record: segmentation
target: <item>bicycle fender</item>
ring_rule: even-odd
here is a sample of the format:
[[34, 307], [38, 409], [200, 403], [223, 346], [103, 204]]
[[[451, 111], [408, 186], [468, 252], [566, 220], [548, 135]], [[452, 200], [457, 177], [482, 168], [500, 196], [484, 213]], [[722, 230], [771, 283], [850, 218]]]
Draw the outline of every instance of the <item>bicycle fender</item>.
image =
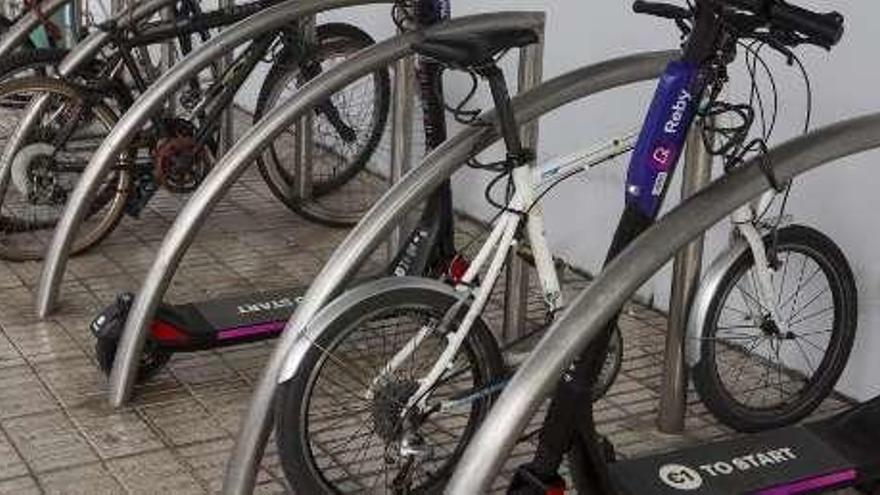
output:
[[711, 303], [717, 293], [723, 277], [731, 268], [736, 259], [750, 248], [743, 238], [737, 237], [724, 252], [715, 258], [702, 279], [691, 304], [686, 332], [686, 341], [685, 345], [686, 363], [688, 367], [694, 367], [700, 360], [703, 340], [701, 336]]
[[285, 358], [277, 382], [282, 384], [295, 377], [308, 351], [333, 322], [352, 307], [373, 294], [393, 289], [425, 289], [447, 294], [456, 298], [461, 294], [453, 287], [438, 280], [419, 277], [402, 276], [404, 277], [387, 277], [364, 283], [344, 293], [330, 302], [316, 314], [305, 330], [297, 339]]

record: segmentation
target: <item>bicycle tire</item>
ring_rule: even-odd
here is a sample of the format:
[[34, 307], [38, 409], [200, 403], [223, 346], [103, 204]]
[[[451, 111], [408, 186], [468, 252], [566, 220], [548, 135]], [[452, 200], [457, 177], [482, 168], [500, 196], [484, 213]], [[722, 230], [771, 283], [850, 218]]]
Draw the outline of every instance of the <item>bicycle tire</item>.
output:
[[[113, 231], [124, 213], [124, 208], [131, 182], [130, 170], [121, 166], [106, 180], [93, 201], [87, 213], [87, 221], [107, 206], [107, 211], [94, 225], [84, 224], [72, 245], [71, 252], [75, 254], [82, 252], [97, 244]], [[10, 180], [0, 204], [2, 211], [0, 215], [0, 259], [16, 261], [38, 260], [43, 258], [43, 244], [38, 242], [23, 242], [24, 247], [12, 246], [11, 236], [21, 233], [33, 236], [39, 236], [41, 231], [52, 231], [58, 219], [38, 221], [19, 218], [12, 210], [16, 207], [10, 204], [9, 195], [15, 193], [16, 187], [14, 181]], [[44, 77], [27, 77], [10, 80], [0, 85], [0, 102], [7, 96], [19, 93], [46, 94], [81, 102], [83, 96], [79, 89], [61, 80]], [[90, 115], [94, 118], [109, 132], [118, 120], [116, 113], [102, 103], [96, 103], [89, 106]]]
[[606, 357], [594, 388], [592, 397], [594, 402], [599, 399], [605, 396], [613, 385], [622, 367], [624, 351], [623, 349], [624, 345], [622, 335], [619, 328], [615, 325], [607, 351]]
[[[288, 207], [309, 220], [332, 227], [347, 227], [355, 224], [366, 210], [361, 208], [354, 211], [336, 210], [319, 205], [314, 200], [343, 187], [364, 170], [379, 144], [386, 126], [390, 109], [390, 78], [386, 68], [372, 73], [371, 77], [374, 87], [371, 119], [363, 141], [358, 138], [360, 148], [346, 157], [338, 148], [316, 141], [316, 148], [344, 164], [330, 176], [316, 180], [314, 173], [312, 179], [312, 197], [307, 199], [300, 198], [292, 189], [296, 181], [294, 175], [285, 168], [276, 148], [276, 139], [257, 160], [259, 169], [272, 193]], [[318, 58], [323, 61], [339, 55], [347, 57], [376, 43], [369, 35], [357, 27], [340, 23], [328, 23], [316, 27]], [[274, 63], [262, 85], [254, 117], [255, 121], [259, 120], [278, 102], [281, 92], [290, 80], [298, 77], [300, 65], [298, 61], [279, 59]], [[305, 82], [297, 80], [297, 86]], [[298, 147], [292, 151], [298, 154]], [[319, 120], [325, 117], [315, 116]]]
[[[346, 490], [334, 484], [329, 473], [333, 469], [322, 469], [315, 457], [313, 444], [321, 433], [308, 419], [312, 402], [321, 403], [312, 395], [321, 374], [328, 362], [337, 363], [340, 357], [328, 358], [347, 342], [347, 337], [358, 331], [359, 325], [371, 318], [391, 314], [398, 310], [418, 308], [435, 318], [440, 317], [461, 297], [451, 287], [432, 280], [424, 280], [418, 288], [406, 284], [404, 278], [396, 278], [390, 287], [366, 292], [363, 297], [347, 303], [332, 303], [324, 310], [338, 312], [337, 316], [305, 354], [298, 374], [280, 386], [276, 398], [276, 439], [284, 472], [289, 482], [297, 493], [340, 493]], [[474, 363], [474, 385], [478, 387], [487, 383], [493, 383], [504, 375], [504, 363], [495, 339], [481, 318], [477, 318], [460, 352]], [[451, 453], [434, 475], [426, 480], [426, 484], [405, 493], [440, 493], [458, 458], [488, 411], [493, 399], [489, 396], [467, 403], [472, 407], [461, 435], [454, 438], [459, 443], [445, 451]], [[379, 350], [375, 344], [365, 354], [375, 357]], [[382, 406], [372, 403], [371, 414], [375, 415]], [[384, 343], [388, 336], [387, 329], [379, 329]], [[375, 416], [371, 416], [373, 431], [377, 428]], [[438, 341], [445, 343], [444, 335], [435, 335]], [[379, 358], [377, 362], [380, 366], [387, 361]], [[374, 390], [371, 397], [383, 396]], [[351, 358], [344, 363], [355, 363]], [[344, 304], [344, 307], [333, 307], [337, 304]]]
[[[780, 262], [785, 254], [785, 270], [793, 253], [804, 257], [803, 267], [809, 260], [816, 264], [816, 275], [821, 271], [827, 281], [833, 315], [827, 348], [814, 372], [792, 399], [782, 400], [778, 406], [756, 407], [737, 399], [732, 388], [740, 379], [731, 384], [725, 384], [725, 372], [720, 369], [720, 354], [733, 346], [726, 343], [716, 344], [724, 337], [717, 337], [722, 311], [734, 308], [724, 303], [737, 286], [745, 305], [749, 301], [739, 283], [755, 263], [750, 250], [739, 256], [724, 276], [710, 304], [700, 337], [703, 341], [699, 361], [693, 369], [693, 379], [700, 398], [709, 411], [721, 422], [740, 432], [753, 432], [782, 427], [797, 422], [812, 413], [832, 391], [846, 365], [853, 345], [857, 322], [857, 290], [851, 269], [842, 251], [832, 240], [817, 230], [802, 225], [793, 225], [779, 229], [775, 249]], [[782, 329], [788, 328], [788, 332], [780, 334], [778, 347], [774, 351], [772, 327], [765, 331], [766, 320], [751, 327], [739, 326], [734, 327], [739, 333], [754, 327], [756, 337], [738, 333], [727, 339], [749, 338], [748, 343], [736, 344], [732, 352], [741, 353], [743, 347], [758, 354], [766, 338], [772, 354], [781, 358], [783, 342], [792, 341], [801, 357], [812, 371], [808, 354], [798, 339], [803, 339], [816, 348], [815, 341], [807, 338], [818, 332], [795, 332], [792, 319], [799, 314], [794, 312], [800, 290], [809, 288], [812, 280], [802, 283], [803, 271], [802, 267], [788, 320]], [[803, 373], [784, 368], [780, 360], [774, 367], [779, 380], [775, 385], [781, 397], [786, 387], [784, 380]], [[776, 277], [780, 282], [778, 305], [787, 306], [790, 296], [783, 296], [786, 270]], [[808, 295], [803, 311], [821, 298]], [[769, 250], [775, 239], [769, 234], [764, 240]], [[820, 316], [813, 306], [808, 315]], [[762, 382], [774, 386], [771, 376]], [[758, 356], [759, 363], [767, 361], [767, 356]], [[756, 389], [750, 389], [745, 398], [751, 397]], [[752, 316], [741, 316], [743, 320], [753, 321]], [[781, 315], [785, 308], [779, 308]]]

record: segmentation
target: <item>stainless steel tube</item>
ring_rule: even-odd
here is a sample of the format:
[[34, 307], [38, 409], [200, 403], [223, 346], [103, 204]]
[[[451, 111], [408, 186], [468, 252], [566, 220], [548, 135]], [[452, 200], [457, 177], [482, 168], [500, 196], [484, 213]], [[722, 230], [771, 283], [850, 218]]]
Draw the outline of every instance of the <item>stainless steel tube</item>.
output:
[[[679, 433], [684, 430], [685, 420], [688, 377], [685, 361], [685, 347], [687, 343], [687, 328], [690, 305], [700, 281], [703, 249], [703, 237], [701, 234], [677, 253], [674, 260], [668, 329], [665, 346], [664, 370], [661, 387], [658, 427], [662, 433]], [[703, 128], [702, 121], [693, 126], [687, 139], [682, 178], [681, 201], [686, 200], [711, 182], [712, 157], [706, 148], [702, 138]]]
[[[529, 287], [529, 272], [523, 259], [512, 250], [508, 256], [505, 275], [504, 312], [502, 335], [503, 342], [508, 342], [516, 339], [525, 333]], [[542, 41], [537, 44], [528, 46], [521, 50], [519, 63], [518, 84], [518, 92], [522, 93], [539, 85], [543, 76], [543, 35]], [[523, 145], [537, 153], [539, 141], [539, 124], [535, 121], [521, 127], [520, 133]]]
[[[228, 464], [224, 484], [224, 494], [248, 494], [253, 487], [255, 473], [268, 435], [271, 422], [271, 406], [278, 380], [294, 370], [285, 370], [286, 357], [311, 319], [332, 296], [339, 291], [367, 254], [371, 252], [410, 209], [426, 199], [433, 190], [463, 164], [465, 160], [491, 145], [499, 137], [494, 127], [482, 126], [467, 129], [449, 139], [408, 174], [377, 203], [337, 249], [309, 289], [286, 327], [256, 387], [248, 413], [243, 419], [233, 455]], [[612, 88], [657, 77], [668, 61], [677, 55], [677, 50], [641, 54], [600, 63], [558, 77], [513, 100], [518, 122], [528, 122], [569, 102]], [[494, 119], [489, 113], [484, 119]]]
[[[411, 167], [414, 100], [414, 62], [412, 56], [400, 58], [395, 65], [393, 87], [391, 138], [391, 156], [389, 176], [389, 181], [392, 185], [398, 183], [402, 177]], [[388, 247], [389, 261], [399, 252], [402, 234], [399, 224], [392, 233]]]
[[[314, 149], [313, 142], [313, 112], [306, 112], [296, 123], [295, 129], [297, 146], [294, 158], [294, 168], [296, 172], [294, 176], [294, 188], [297, 196], [303, 201], [309, 201], [312, 196], [312, 185]], [[312, 16], [299, 22], [300, 31], [304, 41], [308, 43], [315, 44], [315, 18]], [[231, 148], [223, 148], [225, 152]]]
[[385, 3], [391, 0], [290, 0], [262, 11], [234, 25], [209, 40], [180, 61], [173, 70], [160, 77], [129, 109], [102, 143], [88, 164], [70, 197], [56, 228], [44, 262], [37, 294], [37, 314], [45, 318], [54, 307], [67, 261], [71, 244], [92, 197], [117, 156], [132, 140], [152, 113], [159, 109], [176, 90], [202, 69], [238, 46], [269, 30], [275, 29], [296, 19], [323, 11], [350, 6], [374, 3]]
[[[7, 30], [0, 40], [0, 58], [4, 57], [18, 47], [40, 23], [40, 18], [35, 11], [30, 10], [20, 19]], [[65, 5], [71, 0], [45, 0], [40, 3], [41, 12], [46, 15], [52, 15]]]
[[[572, 305], [550, 329], [528, 359], [518, 370], [493, 407], [489, 415], [468, 446], [446, 489], [446, 493], [466, 495], [484, 493], [490, 485], [529, 419], [552, 390], [562, 372], [586, 346], [631, 294], [684, 245], [740, 206], [751, 200], [768, 188], [768, 184], [756, 161], [752, 160], [732, 173], [718, 180], [676, 208], [643, 234], [607, 267], [601, 275], [573, 301]], [[784, 180], [836, 159], [880, 146], [880, 113], [842, 122], [788, 142], [770, 151], [767, 157], [779, 179]]]
[[[218, 155], [221, 155], [230, 150], [234, 141], [234, 121], [233, 104], [222, 113], [220, 128], [219, 151]], [[224, 56], [220, 65], [221, 73], [231, 66], [234, 60], [234, 55], [233, 50], [229, 50], [227, 54]], [[235, 6], [235, 0], [219, 0], [219, 6], [222, 8], [230, 8]]]

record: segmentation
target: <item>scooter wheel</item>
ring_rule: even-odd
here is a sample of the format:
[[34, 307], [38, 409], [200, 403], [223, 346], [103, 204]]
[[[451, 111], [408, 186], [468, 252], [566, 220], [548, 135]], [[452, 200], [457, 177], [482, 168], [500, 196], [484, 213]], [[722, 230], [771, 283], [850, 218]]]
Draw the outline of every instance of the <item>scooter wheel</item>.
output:
[[[173, 353], [167, 350], [159, 348], [155, 343], [148, 340], [145, 344], [145, 348], [142, 354], [138, 367], [136, 379], [136, 383], [140, 384], [149, 380], [161, 371], [168, 363]], [[118, 339], [112, 338], [98, 338], [96, 342], [96, 357], [103, 373], [109, 377], [112, 370], [118, 345]]]

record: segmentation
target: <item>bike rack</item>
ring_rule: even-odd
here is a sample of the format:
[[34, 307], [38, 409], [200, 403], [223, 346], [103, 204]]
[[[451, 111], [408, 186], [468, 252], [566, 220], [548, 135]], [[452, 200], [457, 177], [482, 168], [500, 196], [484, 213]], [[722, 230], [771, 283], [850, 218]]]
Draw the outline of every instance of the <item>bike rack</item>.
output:
[[461, 18], [446, 22], [421, 32], [409, 32], [380, 43], [361, 52], [342, 65], [319, 76], [305, 85], [284, 105], [276, 108], [245, 134], [239, 142], [215, 167], [176, 218], [158, 251], [132, 306], [118, 349], [113, 371], [110, 380], [110, 401], [113, 406], [121, 406], [128, 397], [133, 386], [140, 354], [155, 310], [162, 298], [184, 254], [215, 204], [270, 142], [291, 123], [297, 121], [316, 104], [357, 79], [412, 54], [412, 45], [427, 33], [479, 32], [490, 27], [529, 27], [538, 29], [543, 26], [543, 15], [528, 13], [502, 13]]
[[[657, 421], [658, 428], [661, 432], [673, 434], [683, 432], [685, 424], [688, 375], [685, 361], [688, 319], [692, 301], [700, 283], [704, 244], [702, 234], [688, 244], [677, 253], [674, 260], [670, 301], [668, 327], [665, 345], [664, 372], [661, 384], [660, 403]], [[705, 123], [700, 119], [693, 126], [688, 136], [682, 176], [681, 197], [682, 202], [708, 185], [711, 181], [711, 173], [713, 157], [708, 152], [702, 137]]]
[[[29, 11], [8, 29], [5, 34], [0, 40], [0, 58], [4, 57], [21, 44], [30, 34], [35, 29], [40, 25], [40, 18], [35, 11]], [[46, 0], [40, 3], [41, 11], [45, 15], [51, 15], [70, 2], [70, 0]]]
[[495, 404], [464, 453], [445, 493], [456, 494], [483, 493], [490, 485], [514, 445], [521, 430], [554, 387], [562, 373], [638, 287], [658, 270], [682, 247], [740, 206], [755, 198], [770, 187], [758, 161], [771, 164], [778, 179], [783, 181], [839, 158], [880, 147], [880, 114], [872, 114], [839, 123], [787, 142], [769, 152], [766, 156], [755, 158], [710, 185], [676, 208], [643, 234], [607, 267], [599, 277], [575, 299], [559, 321], [554, 323], [527, 361], [520, 367]]
[[[255, 389], [250, 408], [243, 419], [232, 457], [228, 463], [224, 483], [224, 494], [248, 494], [254, 486], [256, 470], [270, 432], [271, 407], [279, 378], [286, 378], [285, 364], [289, 355], [293, 355], [298, 347], [311, 345], [303, 336], [303, 331], [318, 311], [343, 288], [345, 283], [372, 250], [378, 246], [410, 210], [425, 200], [435, 188], [465, 163], [466, 159], [474, 156], [498, 140], [499, 136], [494, 126], [468, 127], [449, 139], [386, 193], [339, 246], [303, 297], [274, 350]], [[602, 91], [658, 77], [668, 62], [678, 55], [678, 50], [645, 53], [611, 60], [564, 74], [514, 98], [514, 109], [519, 123], [530, 122], [568, 103]], [[244, 149], [245, 140], [241, 140], [236, 148], [226, 157], [229, 161], [223, 167], [243, 167], [256, 153], [254, 143], [247, 143], [252, 149]], [[308, 108], [297, 101], [299, 97], [305, 98], [307, 93], [301, 92], [289, 104], [302, 107], [294, 111], [301, 112]], [[489, 123], [494, 120], [494, 113], [486, 113], [481, 118]], [[485, 17], [494, 26], [498, 26], [497, 15]], [[164, 262], [174, 262], [166, 254]], [[137, 299], [132, 314], [139, 308]], [[132, 334], [126, 329], [123, 338]], [[533, 15], [536, 21], [543, 16]], [[255, 128], [254, 134], [263, 132]], [[181, 237], [177, 242], [187, 241]]]
[[311, 16], [324, 11], [358, 5], [387, 3], [393, 0], [290, 0], [266, 9], [228, 28], [199, 47], [175, 65], [175, 69], [164, 74], [132, 105], [106, 138], [91, 159], [70, 197], [56, 228], [44, 262], [37, 297], [37, 315], [44, 318], [53, 310], [60, 289], [60, 285], [67, 262], [70, 247], [92, 197], [117, 156], [133, 139], [152, 113], [168, 100], [171, 95], [191, 77], [238, 46], [247, 42], [262, 33], [277, 28], [294, 20]]

